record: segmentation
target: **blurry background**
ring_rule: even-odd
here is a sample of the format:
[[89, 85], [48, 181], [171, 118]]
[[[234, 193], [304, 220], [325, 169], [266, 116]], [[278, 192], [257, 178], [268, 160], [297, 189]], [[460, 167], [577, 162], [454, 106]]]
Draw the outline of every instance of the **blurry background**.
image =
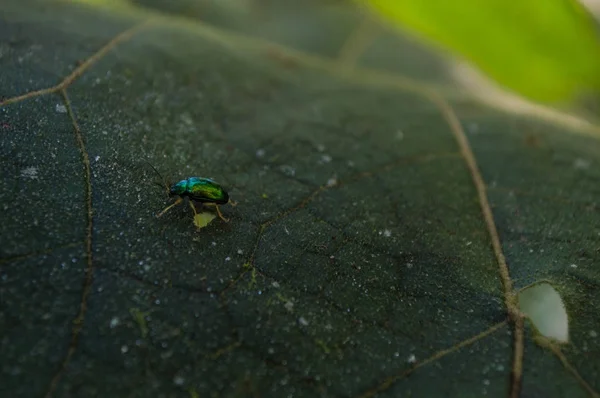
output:
[[[296, 50], [308, 55], [337, 60], [342, 74], [345, 69], [364, 68], [364, 73], [377, 71], [384, 80], [396, 77], [428, 86], [458, 103], [476, 100], [511, 113], [531, 115], [572, 127], [587, 124], [584, 119], [598, 121], [598, 90], [600, 86], [600, 51], [597, 22], [591, 22], [588, 14], [573, 9], [576, 0], [530, 1], [508, 7], [502, 2], [495, 1], [482, 3], [468, 0], [452, 3], [449, 13], [435, 8], [448, 7], [442, 3], [432, 2], [424, 6], [412, 1], [360, 0], [297, 1], [287, 0], [185, 0], [179, 1], [131, 0], [130, 4], [152, 12], [165, 13], [187, 20], [202, 21], [223, 30], [219, 35], [238, 34], [249, 39], [265, 40], [285, 47], [285, 51], [274, 47], [271, 56], [285, 58], [285, 52]], [[502, 73], [500, 81], [478, 67], [487, 63]], [[587, 10], [598, 15], [600, 1], [584, 0]], [[95, 1], [114, 7], [123, 7], [124, 1]], [[388, 7], [382, 14], [369, 7], [371, 3]], [[455, 39], [454, 46], [439, 42], [436, 37]], [[389, 15], [389, 8], [399, 8], [400, 20]], [[485, 47], [493, 49], [485, 54]], [[413, 14], [407, 10], [414, 6]]]

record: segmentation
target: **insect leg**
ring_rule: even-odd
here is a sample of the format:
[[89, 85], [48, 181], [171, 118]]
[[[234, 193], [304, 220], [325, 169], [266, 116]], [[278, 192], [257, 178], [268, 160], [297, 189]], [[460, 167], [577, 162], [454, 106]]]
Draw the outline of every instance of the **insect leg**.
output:
[[197, 212], [193, 201], [190, 198], [189, 203], [189, 204], [193, 211], [195, 217], [197, 214]]
[[215, 204], [215, 207], [219, 216], [223, 221], [228, 222], [229, 222], [229, 219], [225, 218], [220, 211], [219, 206]]
[[181, 203], [183, 200], [180, 196], [174, 203], [170, 205], [160, 212], [157, 216], [157, 218], [160, 217], [173, 207]]
[[216, 208], [218, 215], [223, 221], [228, 222], [229, 222], [229, 219], [225, 218], [220, 211], [219, 206], [214, 203], [204, 203], [205, 206], [213, 206]]

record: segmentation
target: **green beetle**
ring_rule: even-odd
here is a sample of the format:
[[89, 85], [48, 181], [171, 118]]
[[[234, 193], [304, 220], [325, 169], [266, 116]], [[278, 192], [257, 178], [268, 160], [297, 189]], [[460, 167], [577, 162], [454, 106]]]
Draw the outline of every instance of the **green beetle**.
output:
[[[156, 217], [160, 217], [173, 207], [182, 203], [185, 197], [189, 197], [190, 205], [196, 216], [197, 212], [193, 202], [199, 202], [205, 205], [210, 205], [215, 207], [219, 216], [223, 221], [227, 222], [230, 220], [223, 216], [219, 209], [219, 205], [224, 205], [228, 203], [234, 206], [238, 204], [231, 200], [227, 191], [219, 184], [212, 179], [200, 177], [190, 177], [173, 184], [168, 190], [170, 197], [178, 196], [177, 200], [159, 213]], [[158, 171], [151, 165], [158, 175], [162, 177]]]

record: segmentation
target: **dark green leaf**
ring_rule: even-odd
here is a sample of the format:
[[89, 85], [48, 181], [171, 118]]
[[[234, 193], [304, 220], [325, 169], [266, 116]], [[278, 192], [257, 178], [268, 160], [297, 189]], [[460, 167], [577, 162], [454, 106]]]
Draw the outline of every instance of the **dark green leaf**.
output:
[[[200, 17], [187, 19], [132, 7], [106, 9], [69, 3], [4, 1], [0, 20], [0, 171], [0, 395], [10, 397], [203, 397], [207, 396], [322, 397], [386, 396], [503, 397], [520, 385], [511, 379], [514, 357], [524, 347], [521, 396], [584, 397], [600, 389], [600, 352], [597, 191], [599, 142], [571, 130], [502, 114], [475, 103], [449, 103], [419, 83], [364, 69], [339, 75], [337, 64], [322, 57], [303, 55], [248, 36], [253, 15], [236, 14], [238, 33], [208, 26]], [[230, 223], [217, 219], [197, 232], [191, 209], [185, 204], [156, 219], [156, 214], [171, 202], [149, 162], [170, 181], [191, 176], [212, 177], [225, 186], [238, 205], [220, 207]], [[569, 317], [569, 344], [541, 341], [526, 322], [523, 330], [515, 314], [514, 292], [542, 279], [550, 283], [562, 297]], [[339, 35], [313, 37], [331, 24], [287, 28], [287, 45], [327, 56], [334, 55], [359, 21], [349, 10], [332, 5], [314, 20], [334, 21]], [[504, 278], [490, 241], [496, 230], [484, 220], [485, 196], [489, 198], [510, 274]], [[364, 62], [436, 79], [436, 70], [411, 66], [373, 53]], [[468, 167], [468, 150], [455, 139], [467, 136], [488, 191], [475, 184], [478, 171]], [[205, 3], [207, 15], [227, 15], [215, 2]], [[259, 36], [278, 36], [263, 26]], [[319, 9], [306, 6], [305, 17]]]

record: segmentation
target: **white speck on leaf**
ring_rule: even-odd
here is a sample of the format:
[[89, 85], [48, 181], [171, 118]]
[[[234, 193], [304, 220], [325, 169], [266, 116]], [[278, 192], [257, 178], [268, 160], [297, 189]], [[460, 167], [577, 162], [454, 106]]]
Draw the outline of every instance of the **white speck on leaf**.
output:
[[256, 157], [261, 158], [265, 156], [266, 152], [264, 149], [258, 149], [256, 152]]
[[416, 356], [413, 354], [412, 354], [407, 358], [407, 362], [411, 364], [416, 363]]
[[185, 379], [183, 377], [179, 376], [175, 376], [173, 380], [173, 383], [178, 386], [180, 386], [184, 384], [185, 383]]
[[61, 104], [56, 104], [55, 108], [56, 112], [61, 113], [67, 113], [67, 109], [65, 105]]
[[123, 345], [121, 348], [121, 352], [124, 354], [128, 352], [129, 350], [128, 346], [127, 345]]
[[337, 178], [335, 176], [331, 178], [327, 181], [327, 186], [330, 187], [336, 186], [338, 182]]
[[321, 156], [321, 162], [324, 163], [328, 163], [332, 161], [332, 157], [329, 155], [328, 155], [325, 154]]
[[293, 312], [293, 308], [294, 306], [293, 302], [289, 301], [287, 301], [284, 305], [285, 309], [289, 311], [289, 312]]
[[185, 125], [189, 126], [191, 126], [195, 123], [194, 122], [192, 118], [189, 113], [185, 112], [187, 113], [183, 113], [180, 115], [180, 119]]
[[237, 254], [242, 255], [243, 254], [243, 250], [242, 249], [238, 249], [237, 252]]
[[298, 320], [299, 324], [303, 326], [308, 326], [309, 324], [309, 323], [304, 317], [300, 317]]
[[577, 268], [577, 265], [575, 264], [570, 264], [570, 267], [573, 268]]
[[590, 168], [591, 164], [591, 161], [584, 159], [580, 158], [576, 158], [573, 163], [573, 167], [576, 169], [582, 170], [586, 170]]
[[386, 229], [382, 231], [379, 231], [379, 235], [383, 235], [385, 237], [391, 237], [392, 232], [390, 230]]
[[231, 258], [230, 257], [226, 257], [225, 260], [226, 262], [231, 260]]
[[272, 282], [272, 286], [275, 288], [279, 288], [280, 286], [280, 285], [277, 281], [273, 281], [275, 282]]
[[591, 330], [589, 333], [589, 334], [592, 338], [596, 338], [598, 335], [598, 334], [595, 330]]
[[280, 165], [280, 170], [286, 175], [292, 177], [294, 177], [296, 172], [295, 168], [292, 167], [288, 165], [282, 165], [281, 167]]
[[38, 169], [35, 167], [29, 166], [31, 167], [26, 167], [25, 169], [21, 170], [21, 177], [26, 178], [34, 179], [38, 179]]
[[113, 317], [110, 322], [110, 328], [114, 328], [119, 325], [120, 321], [118, 317]]

